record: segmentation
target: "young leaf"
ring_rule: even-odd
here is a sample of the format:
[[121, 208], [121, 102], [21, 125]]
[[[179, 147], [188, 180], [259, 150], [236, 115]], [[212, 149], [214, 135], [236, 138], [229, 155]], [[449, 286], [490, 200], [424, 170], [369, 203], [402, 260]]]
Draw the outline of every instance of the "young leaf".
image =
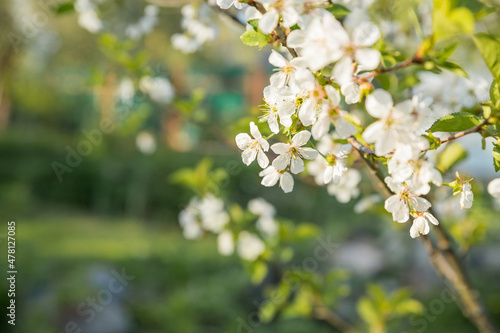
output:
[[464, 112], [459, 112], [448, 115], [437, 120], [426, 132], [458, 132], [466, 130], [478, 125], [482, 123], [483, 119], [470, 113]]
[[492, 155], [493, 153], [493, 160], [495, 171], [496, 172], [500, 171], [500, 145], [496, 144], [495, 143], [493, 150]]
[[350, 13], [350, 10], [344, 6], [343, 6], [339, 4], [332, 4], [332, 5], [326, 8], [335, 18], [339, 19], [343, 17], [344, 17]]
[[263, 33], [259, 31], [251, 30], [246, 30], [240, 38], [245, 45], [253, 46], [257, 46], [261, 49], [263, 47], [268, 44], [268, 36]]
[[497, 109], [500, 109], [500, 86], [498, 82], [494, 80], [491, 85], [489, 93], [490, 93], [490, 97], [492, 102]]
[[457, 7], [453, 0], [433, 0], [434, 7], [433, 12], [433, 29], [436, 39], [440, 39], [446, 37], [462, 33], [473, 33], [475, 21], [474, 16], [470, 10], [464, 7]]
[[494, 37], [488, 34], [483, 33], [479, 33], [474, 35], [474, 40], [476, 44], [481, 52], [485, 61], [489, 68], [496, 82], [500, 84], [500, 41]]
[[456, 164], [466, 158], [467, 154], [465, 150], [460, 144], [456, 143], [448, 144], [441, 154], [437, 158], [436, 168], [444, 174]]

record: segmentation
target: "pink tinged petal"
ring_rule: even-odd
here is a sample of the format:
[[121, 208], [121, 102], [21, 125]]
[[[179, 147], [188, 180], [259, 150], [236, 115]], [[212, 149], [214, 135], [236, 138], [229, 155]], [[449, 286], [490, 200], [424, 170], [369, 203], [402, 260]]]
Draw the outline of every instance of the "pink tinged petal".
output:
[[250, 122], [250, 132], [255, 139], [257, 139], [262, 138], [262, 136], [257, 126], [256, 126], [254, 122]]
[[420, 212], [424, 212], [428, 210], [432, 205], [431, 204], [427, 199], [420, 197], [415, 197], [414, 206], [413, 208], [417, 211]]
[[369, 95], [366, 99], [365, 105], [368, 113], [372, 116], [376, 118], [382, 118], [386, 116], [390, 113], [391, 109], [393, 106], [393, 100], [391, 95], [386, 91], [382, 89], [377, 89]]
[[273, 66], [282, 68], [287, 66], [288, 62], [281, 54], [274, 50], [272, 50], [271, 54], [269, 57], [269, 61]]
[[289, 149], [290, 149], [290, 145], [285, 143], [276, 143], [271, 146], [271, 150], [276, 154], [280, 155], [288, 153]]
[[259, 22], [259, 28], [262, 32], [266, 34], [270, 34], [276, 27], [278, 23], [279, 15], [279, 14], [276, 9], [271, 9], [262, 16]]
[[352, 136], [357, 132], [355, 127], [350, 123], [343, 118], [339, 118], [335, 120], [335, 130], [338, 135], [341, 139], [346, 139]]
[[394, 130], [388, 130], [382, 133], [379, 133], [379, 137], [375, 143], [375, 151], [378, 156], [383, 156], [389, 153], [394, 150], [397, 142], [398, 136], [396, 131]]
[[299, 47], [303, 46], [306, 40], [306, 34], [301, 30], [296, 29], [298, 30], [294, 30], [288, 35], [287, 40], [287, 46], [293, 48]]
[[258, 142], [264, 151], [267, 152], [269, 149], [269, 144], [264, 138], [261, 138], [257, 139]]
[[341, 86], [341, 93], [345, 96], [345, 100], [347, 104], [354, 104], [359, 102], [360, 100], [360, 92], [359, 85], [353, 82], [351, 82]]
[[282, 154], [273, 160], [272, 165], [276, 170], [285, 170], [286, 168], [290, 163], [290, 158], [291, 160], [290, 154], [286, 153], [287, 154]]
[[266, 169], [269, 164], [269, 160], [265, 153], [261, 150], [263, 149], [259, 149], [258, 151], [257, 158], [258, 163], [261, 168]]
[[311, 134], [309, 131], [305, 130], [294, 135], [294, 136], [292, 139], [293, 144], [294, 144], [299, 147], [305, 145], [309, 140], [311, 136]]
[[377, 26], [370, 22], [363, 22], [354, 30], [352, 35], [354, 44], [358, 46], [366, 47], [370, 46], [374, 44], [379, 40], [380, 36], [380, 31]]
[[278, 122], [277, 117], [275, 114], [268, 119], [268, 123], [271, 131], [276, 134], [279, 133], [279, 126]]
[[435, 225], [438, 225], [439, 223], [438, 221], [432, 214], [428, 213], [424, 213], [424, 215], [427, 219], [430, 222]]
[[292, 191], [293, 190], [294, 182], [293, 178], [291, 174], [287, 172], [286, 172], [282, 174], [280, 178], [280, 186], [286, 194]]
[[350, 57], [346, 57], [336, 63], [333, 70], [333, 76], [336, 81], [342, 85], [347, 84], [352, 81], [353, 73], [354, 75], [353, 70], [352, 60]]
[[299, 118], [304, 126], [309, 126], [313, 124], [316, 118], [316, 101], [313, 99], [307, 99], [302, 105], [298, 113]]
[[237, 135], [235, 139], [236, 141], [237, 146], [242, 150], [246, 149], [252, 142], [253, 141], [250, 136], [246, 133], [241, 133]]
[[273, 173], [265, 176], [264, 177], [261, 182], [261, 184], [267, 187], [271, 187], [273, 186], [277, 183], [280, 178], [280, 173], [279, 173], [275, 171]]
[[372, 70], [377, 68], [380, 63], [381, 59], [381, 55], [379, 51], [374, 49], [364, 48], [363, 49], [359, 49], [355, 51], [355, 59], [356, 61], [360, 66], [363, 70]]
[[325, 86], [325, 91], [330, 101], [333, 106], [338, 106], [341, 100], [339, 92], [333, 86], [329, 85]]
[[291, 157], [290, 170], [293, 174], [297, 174], [305, 170], [304, 164], [303, 160], [299, 157], [295, 155]]
[[308, 160], [310, 160], [315, 159], [318, 155], [318, 151], [312, 148], [300, 148], [298, 149], [300, 156]]
[[414, 220], [411, 228], [410, 229], [410, 236], [413, 238], [419, 237], [420, 233], [417, 225], [416, 220]]
[[243, 163], [247, 165], [247, 166], [251, 164], [255, 159], [257, 154], [257, 150], [255, 148], [251, 147], [250, 147], [243, 151], [242, 156]]

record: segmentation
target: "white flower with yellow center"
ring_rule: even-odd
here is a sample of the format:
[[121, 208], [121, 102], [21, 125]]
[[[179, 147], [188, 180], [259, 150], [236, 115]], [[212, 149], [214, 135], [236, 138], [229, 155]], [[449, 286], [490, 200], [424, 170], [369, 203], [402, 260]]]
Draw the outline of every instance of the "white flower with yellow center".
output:
[[318, 153], [315, 149], [303, 147], [309, 140], [311, 136], [310, 132], [305, 130], [300, 132], [293, 136], [291, 143], [277, 143], [272, 145], [271, 148], [275, 153], [280, 155], [271, 163], [276, 170], [285, 170], [290, 164], [290, 170], [293, 174], [297, 174], [305, 170], [303, 159], [311, 160], [315, 159]]
[[258, 128], [253, 121], [250, 124], [250, 131], [254, 139], [253, 139], [246, 133], [241, 133], [236, 136], [236, 143], [239, 148], [243, 150], [242, 157], [243, 162], [248, 166], [257, 158], [258, 163], [262, 168], [266, 168], [269, 164], [269, 160], [264, 152], [267, 152], [269, 148], [269, 144], [262, 136]]

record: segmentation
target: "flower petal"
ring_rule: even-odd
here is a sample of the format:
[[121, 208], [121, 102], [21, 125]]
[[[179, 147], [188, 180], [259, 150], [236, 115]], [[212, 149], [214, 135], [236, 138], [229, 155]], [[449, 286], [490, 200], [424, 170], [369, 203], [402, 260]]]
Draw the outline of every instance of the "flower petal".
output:
[[271, 149], [274, 153], [279, 155], [288, 153], [289, 149], [290, 149], [290, 145], [286, 143], [276, 143], [271, 146]]
[[279, 186], [282, 188], [285, 193], [288, 193], [292, 191], [293, 190], [294, 182], [293, 178], [291, 174], [287, 172], [286, 172], [282, 174], [280, 178], [280, 182]]
[[261, 150], [263, 149], [259, 149], [258, 151], [257, 158], [258, 163], [261, 168], [266, 169], [269, 164], [269, 160], [265, 153]]
[[250, 136], [246, 133], [241, 133], [237, 135], [235, 139], [236, 141], [237, 146], [242, 150], [246, 149], [252, 142], [253, 141]]
[[355, 28], [352, 35], [354, 44], [358, 46], [368, 47], [376, 43], [380, 37], [380, 31], [377, 26], [370, 22], [362, 22], [359, 26]]
[[248, 147], [250, 148], [245, 149], [242, 154], [242, 160], [244, 164], [249, 165], [255, 160], [257, 154], [257, 150], [253, 147]]
[[365, 105], [368, 113], [372, 116], [376, 118], [382, 118], [389, 114], [393, 105], [393, 100], [391, 95], [386, 91], [382, 89], [377, 89], [369, 95], [366, 99]]
[[355, 55], [355, 59], [356, 61], [363, 70], [372, 70], [377, 68], [380, 63], [381, 59], [381, 56], [380, 51], [374, 49], [364, 48], [356, 50]]
[[276, 27], [278, 23], [279, 15], [279, 14], [276, 9], [271, 9], [264, 14], [259, 21], [259, 28], [262, 32], [266, 34], [270, 34]]
[[251, 122], [250, 123], [250, 132], [255, 139], [263, 138], [258, 128], [253, 121]]
[[297, 174], [305, 170], [304, 164], [303, 160], [300, 157], [296, 156], [291, 157], [290, 170], [293, 174]]
[[285, 170], [286, 168], [290, 163], [290, 158], [291, 160], [290, 154], [286, 153], [287, 154], [282, 154], [273, 160], [272, 165], [277, 170]]
[[269, 57], [269, 61], [273, 66], [283, 68], [281, 67], [286, 67], [286, 66], [288, 62], [281, 54], [274, 50], [272, 50], [271, 54]]
[[307, 148], [299, 148], [298, 150], [300, 155], [304, 158], [308, 160], [310, 160], [315, 159], [318, 155], [318, 151], [315, 149], [305, 147]]
[[292, 137], [292, 142], [297, 146], [302, 146], [306, 144], [309, 140], [311, 136], [311, 134], [309, 131], [305, 130], [294, 135], [293, 139]]

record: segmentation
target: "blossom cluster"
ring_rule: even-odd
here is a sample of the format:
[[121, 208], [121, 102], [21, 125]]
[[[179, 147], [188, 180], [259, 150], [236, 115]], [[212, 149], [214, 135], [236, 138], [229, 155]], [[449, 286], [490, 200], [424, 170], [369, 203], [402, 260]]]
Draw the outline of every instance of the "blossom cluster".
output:
[[250, 262], [257, 260], [266, 250], [266, 243], [277, 235], [279, 231], [279, 223], [275, 220], [276, 209], [269, 203], [261, 198], [252, 199], [248, 203], [248, 211], [254, 218], [254, 223], [253, 228], [238, 229], [234, 223], [231, 223], [231, 217], [224, 208], [224, 201], [211, 194], [208, 194], [202, 197], [196, 197], [192, 198], [187, 207], [180, 212], [179, 217], [179, 223], [183, 229], [184, 237], [188, 239], [197, 239], [203, 236], [204, 233], [212, 233], [217, 235], [217, 247], [220, 254], [226, 256], [232, 255], [236, 251], [239, 257]]
[[[268, 62], [275, 67], [275, 72], [270, 78], [270, 83], [264, 90], [261, 123], [267, 123], [268, 128], [258, 127], [254, 122], [250, 122], [250, 135], [243, 133], [236, 135], [236, 144], [241, 149], [243, 162], [248, 166], [256, 159], [262, 169], [260, 173], [264, 187], [278, 184], [286, 194], [294, 189], [294, 176], [307, 170], [319, 185], [327, 185], [328, 192], [340, 202], [347, 202], [358, 196], [362, 174], [350, 165], [353, 158], [353, 140], [376, 158], [382, 158], [388, 174], [384, 181], [393, 195], [385, 201], [385, 209], [393, 215], [393, 220], [402, 223], [414, 218], [410, 233], [413, 238], [429, 232], [429, 222], [437, 226], [438, 222], [429, 209], [433, 206], [424, 196], [430, 193], [431, 184], [438, 187], [443, 184], [443, 176], [426, 153], [431, 147], [429, 140], [423, 134], [438, 118], [466, 107], [472, 107], [484, 99], [484, 87], [473, 89], [466, 79], [456, 81], [457, 93], [451, 109], [445, 107], [452, 102], [443, 98], [445, 94], [427, 93], [423, 84], [417, 86], [407, 99], [395, 101], [390, 92], [382, 88], [375, 89], [371, 82], [381, 65], [382, 55], [378, 45], [382, 34], [375, 24], [361, 17], [356, 24], [348, 26], [337, 19], [321, 5], [309, 6], [307, 2], [278, 1], [262, 1], [266, 12], [259, 16], [258, 29], [265, 34], [272, 34], [279, 30], [287, 30], [286, 46], [294, 52], [272, 50]], [[458, 184], [461, 208], [471, 208], [473, 199], [470, 181], [462, 178]], [[279, 140], [275, 143], [269, 143], [270, 138]], [[231, 4], [225, 3], [221, 8], [226, 8]], [[260, 131], [271, 134], [264, 137]], [[274, 156], [271, 163], [268, 154]]]

